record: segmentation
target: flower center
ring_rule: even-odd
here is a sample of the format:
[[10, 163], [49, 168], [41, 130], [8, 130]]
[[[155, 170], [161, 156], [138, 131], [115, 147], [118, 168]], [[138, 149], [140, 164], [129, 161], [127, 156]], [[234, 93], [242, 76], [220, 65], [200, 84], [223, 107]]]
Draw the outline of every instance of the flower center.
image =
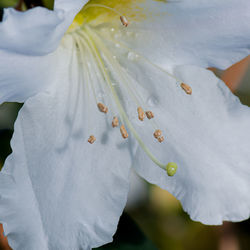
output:
[[[127, 139], [131, 133], [140, 146], [152, 161], [158, 166], [166, 171], [169, 176], [173, 176], [176, 172], [178, 166], [172, 162], [166, 164], [162, 163], [152, 152], [143, 139], [145, 133], [139, 133], [143, 130], [138, 126], [148, 126], [146, 136], [150, 130], [150, 144], [154, 148], [155, 143], [164, 144], [164, 134], [157, 122], [157, 117], [146, 100], [150, 93], [143, 81], [137, 79], [137, 75], [131, 74], [131, 66], [135, 68], [141, 64], [156, 68], [177, 84], [179, 88], [184, 90], [187, 94], [191, 95], [192, 91], [190, 86], [183, 83], [173, 75], [160, 68], [152, 63], [144, 57], [123, 43], [121, 33], [125, 33], [133, 39], [136, 37], [137, 32], [127, 30], [127, 26], [135, 20], [142, 20], [145, 16], [138, 4], [145, 0], [135, 1], [122, 0], [118, 1], [104, 1], [91, 0], [81, 11], [76, 17], [67, 34], [72, 37], [75, 49], [78, 51], [79, 71], [82, 71], [83, 76], [89, 97], [92, 92], [96, 103], [96, 107], [90, 107], [98, 110], [105, 115], [108, 122], [111, 128], [115, 129], [119, 127], [120, 133], [122, 138]], [[85, 140], [93, 145], [98, 139], [92, 134]], [[141, 70], [136, 74], [145, 74]], [[100, 92], [105, 94], [99, 95]]]

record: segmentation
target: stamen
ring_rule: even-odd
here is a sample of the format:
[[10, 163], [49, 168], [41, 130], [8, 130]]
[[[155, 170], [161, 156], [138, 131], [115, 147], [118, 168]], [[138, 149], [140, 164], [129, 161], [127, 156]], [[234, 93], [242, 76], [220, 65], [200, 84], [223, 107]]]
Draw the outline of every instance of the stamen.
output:
[[126, 17], [124, 16], [120, 16], [120, 19], [123, 25], [126, 27], [130, 24], [129, 23]]
[[[151, 152], [148, 148], [143, 142], [137, 133], [130, 121], [120, 101], [117, 93], [115, 89], [112, 84], [109, 73], [106, 68], [102, 57], [99, 51], [100, 48], [102, 52], [103, 51], [107, 51], [106, 50], [105, 46], [102, 46], [101, 39], [92, 32], [93, 31], [86, 26], [84, 28], [84, 33], [82, 30], [81, 34], [86, 40], [90, 49], [93, 53], [94, 56], [103, 75], [103, 77], [108, 85], [114, 98], [114, 100], [117, 105], [121, 119], [123, 123], [125, 122], [130, 131], [136, 139], [141, 147], [144, 151], [154, 163], [162, 169], [166, 171], [167, 171], [167, 166], [166, 164], [162, 164]], [[124, 138], [128, 138], [128, 134], [124, 125], [123, 124], [120, 128], [121, 133], [123, 137]], [[101, 47], [98, 49], [96, 46], [96, 44]], [[92, 36], [94, 37], [95, 41], [93, 40]], [[172, 169], [169, 170], [172, 171]]]
[[91, 135], [88, 140], [89, 143], [92, 144], [96, 141], [96, 139], [94, 135]]
[[157, 139], [161, 137], [162, 135], [162, 131], [158, 129], [156, 131], [155, 129], [154, 136], [156, 139]]
[[105, 104], [99, 103], [97, 105], [100, 111], [100, 112], [107, 113], [108, 113], [108, 109], [107, 106], [103, 105]]
[[112, 123], [112, 127], [114, 128], [119, 126], [119, 121], [117, 117], [114, 117]]
[[152, 111], [146, 111], [146, 115], [148, 119], [150, 119], [154, 118], [154, 115]]
[[166, 167], [166, 171], [169, 177], [170, 175], [170, 177], [174, 176], [178, 168], [177, 164], [173, 162], [169, 162]]
[[192, 88], [188, 85], [184, 83], [181, 83], [181, 85], [182, 89], [187, 93], [185, 94], [191, 95], [192, 93]]
[[158, 138], [158, 140], [161, 144], [164, 140], [164, 137], [162, 136]]
[[126, 129], [124, 125], [123, 124], [120, 128], [120, 130], [121, 134], [124, 139], [128, 138], [128, 134]]
[[137, 109], [138, 115], [138, 119], [142, 121], [144, 120], [145, 116], [145, 114], [142, 108], [143, 107], [138, 107]]

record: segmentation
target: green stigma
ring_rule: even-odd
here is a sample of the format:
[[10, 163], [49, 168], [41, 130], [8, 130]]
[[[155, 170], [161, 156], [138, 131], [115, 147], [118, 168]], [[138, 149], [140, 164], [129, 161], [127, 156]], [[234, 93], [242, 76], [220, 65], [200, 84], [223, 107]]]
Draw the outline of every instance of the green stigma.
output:
[[169, 177], [170, 176], [174, 176], [178, 168], [177, 164], [173, 162], [169, 162], [166, 167], [166, 171]]

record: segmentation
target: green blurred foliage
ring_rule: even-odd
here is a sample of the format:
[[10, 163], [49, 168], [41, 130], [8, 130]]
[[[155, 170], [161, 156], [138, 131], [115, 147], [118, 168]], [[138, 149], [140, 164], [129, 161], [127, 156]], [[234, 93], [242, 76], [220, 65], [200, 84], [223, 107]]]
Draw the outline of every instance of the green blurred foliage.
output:
[[43, 2], [44, 6], [48, 8], [49, 9], [53, 9], [54, 4], [54, 0], [43, 0]]
[[[18, 3], [18, 0], [0, 0], [0, 8], [13, 7]], [[54, 1], [55, 0], [42, 0], [43, 3], [45, 7], [49, 9], [53, 9]]]
[[17, 0], [1, 0], [0, 3], [0, 8], [12, 7], [16, 5], [17, 4]]

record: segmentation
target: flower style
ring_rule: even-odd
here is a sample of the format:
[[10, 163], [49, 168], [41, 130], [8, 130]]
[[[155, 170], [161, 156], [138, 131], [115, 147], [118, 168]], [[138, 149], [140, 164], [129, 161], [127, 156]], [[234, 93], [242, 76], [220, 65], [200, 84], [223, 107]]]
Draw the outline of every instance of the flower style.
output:
[[248, 133], [250, 125], [250, 112], [213, 73], [204, 68], [213, 66], [224, 69], [250, 53], [250, 2], [243, 0], [184, 0], [180, 1], [132, 0], [109, 1], [105, 0], [55, 0], [54, 11], [39, 7], [21, 13], [10, 8], [5, 10], [0, 29], [0, 103], [8, 101], [25, 102], [15, 124], [15, 131], [11, 143], [13, 152], [8, 158], [0, 175], [0, 219], [13, 249], [42, 250], [48, 249], [73, 250], [97, 247], [111, 241], [126, 201], [128, 191], [131, 166], [148, 181], [168, 190], [178, 198], [192, 219], [207, 224], [221, 224], [223, 220], [239, 221], [248, 218], [250, 210], [250, 156], [249, 152], [250, 140]]

